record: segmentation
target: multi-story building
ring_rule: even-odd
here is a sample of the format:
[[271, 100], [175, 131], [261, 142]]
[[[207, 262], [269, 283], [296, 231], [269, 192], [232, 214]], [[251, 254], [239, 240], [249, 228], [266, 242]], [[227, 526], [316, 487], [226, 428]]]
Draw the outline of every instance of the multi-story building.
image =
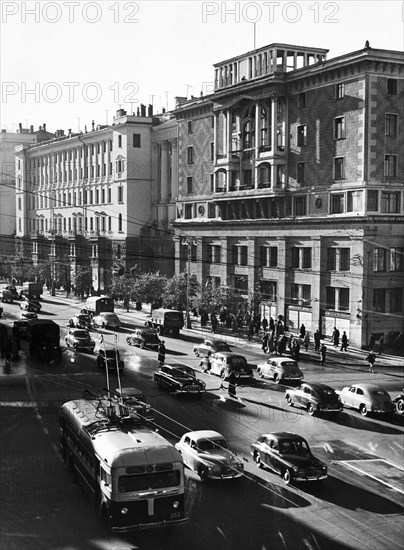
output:
[[[55, 279], [58, 265], [61, 261], [70, 266], [72, 285], [79, 266], [91, 267], [93, 290], [104, 291], [109, 287], [115, 274], [138, 267], [144, 270], [158, 268], [172, 275], [174, 246], [168, 228], [169, 210], [174, 211], [176, 197], [171, 189], [172, 177], [177, 173], [171, 167], [171, 163], [177, 164], [171, 144], [176, 140], [176, 126], [167, 119], [161, 126], [162, 138], [154, 136], [153, 127], [161, 121], [154, 117], [150, 105], [146, 115], [146, 107], [142, 105], [136, 116], [128, 114], [122, 109], [118, 110], [112, 126], [94, 126], [90, 132], [64, 135], [63, 131], [56, 131], [56, 138], [34, 145], [22, 145], [16, 149], [16, 221], [16, 248], [22, 254], [32, 258], [34, 263], [50, 261]], [[153, 150], [158, 162], [157, 166], [151, 160]]]
[[215, 64], [215, 92], [208, 97], [189, 100], [174, 111], [178, 124], [179, 153], [177, 218], [174, 223], [176, 232], [176, 272], [183, 270], [189, 260], [191, 270], [203, 284], [209, 281], [225, 285], [246, 296], [260, 290], [263, 296], [262, 313], [275, 318], [282, 315], [291, 329], [296, 331], [302, 323], [312, 332], [317, 329], [329, 336], [335, 326], [346, 331], [352, 344], [365, 346], [372, 336], [384, 335], [386, 343], [403, 328], [404, 263], [403, 259], [404, 123], [404, 53], [368, 47], [330, 60], [326, 59], [327, 50], [279, 44], [273, 44]]
[[15, 149], [17, 145], [24, 144], [33, 144], [53, 137], [53, 134], [47, 132], [45, 123], [38, 131], [34, 131], [33, 125], [28, 129], [23, 128], [21, 122], [16, 132], [8, 132], [3, 128], [0, 135], [0, 163], [1, 167], [0, 186], [0, 257], [5, 256], [13, 256], [15, 245], [14, 241], [16, 229], [16, 219], [15, 214], [16, 198], [15, 189], [16, 185], [15, 162]]

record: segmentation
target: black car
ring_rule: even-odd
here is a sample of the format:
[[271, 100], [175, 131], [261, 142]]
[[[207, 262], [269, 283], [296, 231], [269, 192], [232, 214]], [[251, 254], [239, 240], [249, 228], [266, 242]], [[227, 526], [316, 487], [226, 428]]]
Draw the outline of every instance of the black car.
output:
[[98, 367], [105, 369], [105, 361], [107, 361], [107, 366], [108, 370], [116, 371], [117, 364], [120, 372], [124, 369], [124, 363], [121, 359], [118, 351], [114, 349], [105, 349], [101, 348], [98, 350], [97, 363]]
[[201, 397], [206, 388], [205, 383], [195, 377], [195, 371], [190, 367], [182, 365], [163, 365], [158, 371], [154, 373], [154, 379], [158, 386], [161, 388], [167, 389], [179, 395], [192, 395]]
[[144, 348], [149, 350], [158, 351], [161, 341], [158, 337], [156, 332], [152, 329], [148, 328], [138, 328], [130, 335], [126, 338], [126, 342], [130, 345], [136, 345], [140, 347], [140, 348]]
[[327, 385], [320, 383], [304, 383], [297, 388], [287, 390], [285, 396], [286, 400], [290, 406], [297, 406], [306, 409], [311, 416], [319, 413], [336, 413], [342, 411], [343, 407], [340, 398], [333, 388]]
[[287, 485], [293, 480], [298, 481], [320, 481], [327, 478], [327, 466], [313, 455], [307, 442], [304, 438], [296, 434], [288, 432], [275, 432], [261, 435], [251, 447], [251, 454], [259, 467], [267, 467], [281, 476]]
[[27, 338], [28, 333], [27, 329], [28, 325], [28, 319], [22, 319], [14, 322], [13, 329], [13, 333], [17, 335], [20, 338]]

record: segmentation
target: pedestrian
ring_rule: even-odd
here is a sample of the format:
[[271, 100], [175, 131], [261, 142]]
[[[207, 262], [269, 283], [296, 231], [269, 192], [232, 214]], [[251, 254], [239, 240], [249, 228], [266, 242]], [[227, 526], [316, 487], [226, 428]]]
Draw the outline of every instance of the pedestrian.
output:
[[162, 340], [159, 346], [158, 351], [158, 356], [159, 366], [161, 367], [165, 362], [165, 355], [166, 353], [165, 342], [166, 341]]
[[326, 347], [323, 343], [320, 349], [321, 363], [322, 367], [323, 366], [325, 365], [326, 361], [327, 348]]
[[254, 334], [254, 324], [252, 320], [250, 320], [248, 327], [248, 340], [250, 341]]
[[268, 344], [269, 336], [268, 332], [264, 332], [263, 336], [262, 337], [262, 350], [265, 354], [267, 352], [268, 348]]
[[266, 332], [268, 327], [268, 322], [266, 318], [267, 317], [263, 317], [262, 322], [262, 328], [263, 332]]
[[274, 331], [275, 331], [275, 323], [273, 318], [271, 317], [270, 316], [269, 323], [269, 328], [271, 332]]
[[300, 338], [304, 338], [304, 337], [306, 333], [305, 325], [303, 323], [300, 328]]
[[306, 352], [307, 352], [310, 344], [310, 336], [308, 332], [306, 332], [306, 333], [303, 340], [303, 344]]
[[292, 341], [291, 351], [294, 358], [296, 362], [298, 362], [300, 357], [300, 344], [298, 339], [296, 338], [295, 337]]
[[205, 328], [209, 318], [207, 313], [204, 310], [201, 314], [201, 327], [204, 328]]
[[338, 347], [339, 345], [340, 333], [336, 326], [335, 325], [332, 337], [332, 341], [334, 345], [334, 347]]
[[218, 323], [216, 316], [213, 312], [211, 315], [211, 326], [213, 334], [215, 334], [217, 329]]
[[273, 352], [275, 347], [274, 342], [274, 331], [271, 331], [268, 338], [268, 352], [271, 353]]
[[315, 351], [320, 351], [321, 336], [319, 330], [316, 330], [314, 337]]
[[375, 352], [372, 350], [371, 349], [368, 355], [365, 360], [368, 362], [369, 366], [369, 372], [374, 373], [374, 364], [376, 360]]
[[348, 339], [346, 333], [346, 331], [344, 331], [342, 336], [341, 339], [341, 346], [340, 351], [347, 351], [348, 343]]
[[382, 334], [378, 342], [378, 354], [381, 355], [384, 351], [384, 338]]
[[236, 390], [237, 376], [235, 370], [231, 370], [229, 374], [227, 379], [228, 381], [228, 392], [229, 396], [234, 398], [236, 395]]
[[211, 366], [210, 358], [209, 357], [205, 357], [201, 359], [199, 366], [203, 372], [207, 372], [210, 370]]
[[286, 335], [283, 334], [278, 340], [277, 351], [279, 355], [283, 355], [285, 352], [286, 351], [287, 339]]

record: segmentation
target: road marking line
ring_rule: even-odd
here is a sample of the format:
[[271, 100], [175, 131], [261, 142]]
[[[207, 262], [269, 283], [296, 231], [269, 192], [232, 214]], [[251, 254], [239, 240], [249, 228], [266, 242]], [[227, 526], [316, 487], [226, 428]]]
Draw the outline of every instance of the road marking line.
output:
[[[348, 461], [340, 461], [339, 463], [343, 464], [361, 473], [366, 476], [371, 478], [380, 483], [400, 493], [404, 494], [404, 490], [402, 490], [396, 487], [365, 471], [360, 469], [359, 467], [355, 466]], [[376, 461], [381, 461], [401, 470], [403, 470], [403, 469], [392, 464], [385, 460], [375, 459], [370, 459], [363, 462]]]

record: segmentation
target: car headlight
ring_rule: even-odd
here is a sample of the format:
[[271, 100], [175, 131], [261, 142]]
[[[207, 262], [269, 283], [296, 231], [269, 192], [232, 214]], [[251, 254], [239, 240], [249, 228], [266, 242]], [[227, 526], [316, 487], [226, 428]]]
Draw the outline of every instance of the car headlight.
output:
[[296, 466], [293, 467], [293, 472], [297, 473], [298, 471], [298, 467]]

